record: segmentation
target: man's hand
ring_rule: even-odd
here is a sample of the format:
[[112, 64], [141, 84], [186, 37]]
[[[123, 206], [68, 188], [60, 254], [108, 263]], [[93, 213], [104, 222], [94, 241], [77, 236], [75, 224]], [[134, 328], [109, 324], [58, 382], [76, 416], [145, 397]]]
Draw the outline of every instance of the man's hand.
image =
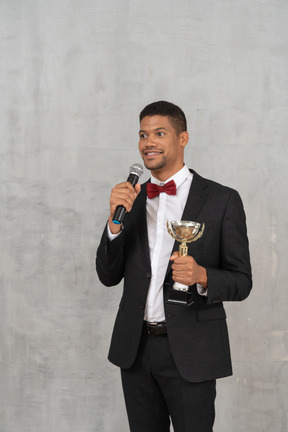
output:
[[197, 264], [193, 257], [189, 256], [190, 255], [184, 256], [179, 256], [179, 252], [174, 252], [170, 258], [171, 261], [173, 261], [172, 268], [173, 272], [172, 276], [173, 280], [179, 283], [190, 286], [196, 284], [200, 285], [206, 289], [207, 287], [207, 273], [205, 268]]
[[120, 232], [123, 226], [114, 224], [112, 220], [117, 206], [123, 205], [128, 213], [132, 208], [133, 204], [141, 189], [141, 185], [137, 183], [134, 188], [130, 182], [124, 182], [117, 185], [112, 189], [110, 197], [110, 206], [109, 227], [112, 234], [116, 234]]

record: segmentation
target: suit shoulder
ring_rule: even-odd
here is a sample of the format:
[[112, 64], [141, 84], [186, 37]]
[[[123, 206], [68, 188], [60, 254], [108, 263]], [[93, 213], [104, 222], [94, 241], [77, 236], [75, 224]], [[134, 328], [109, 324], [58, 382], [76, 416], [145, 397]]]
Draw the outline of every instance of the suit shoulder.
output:
[[238, 195], [239, 197], [239, 194], [237, 190], [228, 186], [221, 184], [220, 183], [210, 179], [205, 178], [201, 176], [197, 173], [195, 171], [191, 170], [193, 173], [193, 182], [194, 180], [198, 183], [202, 183], [202, 186], [208, 188], [210, 192], [217, 194], [229, 196], [234, 195]]
[[220, 193], [226, 194], [228, 195], [235, 194], [239, 195], [238, 191], [235, 189], [231, 187], [224, 185], [212, 180], [208, 179], [206, 179], [208, 186], [211, 190], [214, 190], [219, 192]]

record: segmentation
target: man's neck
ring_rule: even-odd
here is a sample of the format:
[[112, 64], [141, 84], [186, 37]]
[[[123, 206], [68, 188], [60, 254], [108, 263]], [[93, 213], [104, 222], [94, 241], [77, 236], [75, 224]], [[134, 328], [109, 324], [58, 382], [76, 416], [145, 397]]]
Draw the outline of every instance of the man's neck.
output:
[[170, 172], [163, 172], [154, 170], [150, 171], [151, 175], [157, 180], [164, 183], [167, 180], [172, 177], [176, 174], [181, 170], [182, 170], [185, 165], [184, 162], [183, 164], [180, 168]]

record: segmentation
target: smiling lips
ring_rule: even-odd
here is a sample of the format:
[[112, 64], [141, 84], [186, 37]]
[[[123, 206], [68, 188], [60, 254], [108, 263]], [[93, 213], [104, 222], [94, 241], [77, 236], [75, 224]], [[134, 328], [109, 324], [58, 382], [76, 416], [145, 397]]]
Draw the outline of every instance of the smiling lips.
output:
[[144, 152], [143, 150], [143, 155], [147, 157], [151, 157], [159, 155], [163, 153], [163, 151], [159, 151], [145, 150]]

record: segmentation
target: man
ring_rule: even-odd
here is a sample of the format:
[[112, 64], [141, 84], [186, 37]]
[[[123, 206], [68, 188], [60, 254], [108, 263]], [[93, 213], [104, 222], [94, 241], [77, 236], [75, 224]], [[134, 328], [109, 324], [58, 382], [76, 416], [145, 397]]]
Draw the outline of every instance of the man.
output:
[[[239, 195], [236, 191], [200, 177], [195, 171], [188, 169], [184, 163], [184, 150], [189, 140], [184, 113], [180, 108], [168, 102], [160, 101], [146, 106], [140, 115], [139, 149], [146, 168], [151, 171], [151, 180], [142, 185], [133, 186], [127, 181], [112, 188], [110, 199], [110, 215], [97, 252], [96, 267], [101, 282], [108, 286], [117, 285], [124, 277], [124, 288], [114, 328], [108, 360], [120, 367], [124, 394], [131, 432], [169, 432], [170, 418], [175, 432], [212, 432], [215, 415], [216, 378], [232, 375], [232, 371], [227, 327], [223, 301], [240, 301], [248, 296], [252, 286], [251, 270], [244, 210]], [[179, 256], [178, 245], [167, 232], [166, 221], [181, 220], [205, 222], [205, 229], [201, 239], [189, 244], [188, 256]], [[174, 281], [188, 285], [192, 293], [193, 303], [189, 306], [167, 302]], [[117, 225], [112, 221], [115, 209], [122, 204], [127, 210], [123, 225]], [[161, 187], [154, 197], [150, 190], [153, 184]], [[164, 190], [168, 182], [170, 187], [167, 194]]]

